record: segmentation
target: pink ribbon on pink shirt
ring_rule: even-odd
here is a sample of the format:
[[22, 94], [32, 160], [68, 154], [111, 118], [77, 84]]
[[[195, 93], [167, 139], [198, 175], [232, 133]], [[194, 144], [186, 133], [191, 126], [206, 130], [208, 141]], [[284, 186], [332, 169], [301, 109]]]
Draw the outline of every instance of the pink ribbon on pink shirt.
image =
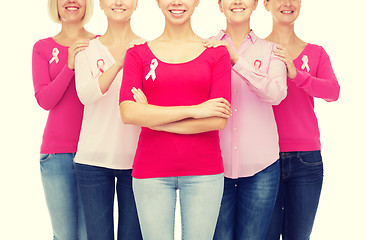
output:
[[101, 73], [104, 73], [104, 70], [103, 69], [105, 65], [105, 63], [103, 59], [98, 59], [97, 62], [97, 67]]
[[254, 66], [259, 69], [260, 69], [261, 65], [261, 61], [257, 59], [256, 61], [255, 59]]

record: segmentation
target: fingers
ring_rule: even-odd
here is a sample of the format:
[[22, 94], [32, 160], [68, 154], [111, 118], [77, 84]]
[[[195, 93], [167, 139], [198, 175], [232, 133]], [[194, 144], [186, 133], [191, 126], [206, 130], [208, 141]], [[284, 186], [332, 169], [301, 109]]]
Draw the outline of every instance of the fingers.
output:
[[131, 90], [131, 91], [134, 95], [133, 96], [136, 102], [143, 103], [148, 103], [147, 100], [146, 96], [145, 95], [141, 89], [136, 89], [134, 86]]
[[202, 42], [204, 46], [204, 47], [209, 48], [215, 48], [219, 46], [226, 46], [226, 42], [218, 40], [208, 39], [204, 40]]
[[224, 98], [218, 98], [209, 100], [213, 105], [214, 103], [214, 116], [219, 117], [228, 118], [232, 116], [232, 112], [230, 103]]

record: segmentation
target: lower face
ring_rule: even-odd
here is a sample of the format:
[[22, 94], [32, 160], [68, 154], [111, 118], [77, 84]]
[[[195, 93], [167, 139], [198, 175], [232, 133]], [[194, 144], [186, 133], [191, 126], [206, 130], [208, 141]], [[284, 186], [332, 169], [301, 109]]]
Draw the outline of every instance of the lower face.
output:
[[67, 0], [58, 0], [57, 4], [58, 8], [58, 13], [60, 17], [61, 21], [68, 22], [81, 22], [85, 14], [86, 6], [86, 2], [85, 0], [71, 1], [71, 2]]

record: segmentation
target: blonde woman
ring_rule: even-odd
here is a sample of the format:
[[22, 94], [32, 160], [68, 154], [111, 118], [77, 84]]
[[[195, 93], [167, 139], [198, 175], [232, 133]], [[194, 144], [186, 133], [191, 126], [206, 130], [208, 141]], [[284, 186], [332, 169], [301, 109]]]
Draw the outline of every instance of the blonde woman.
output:
[[48, 208], [51, 219], [53, 231], [53, 239], [64, 240], [76, 239], [86, 240], [86, 234], [84, 216], [73, 167], [73, 162], [77, 147], [83, 112], [83, 106], [76, 95], [74, 72], [74, 66], [75, 54], [86, 48], [90, 39], [96, 36], [85, 30], [84, 25], [92, 15], [93, 5], [93, 0], [49, 0], [49, 12], [52, 19], [61, 24], [61, 31], [55, 36], [39, 40], [34, 46], [32, 59], [33, 81], [35, 92], [35, 96], [39, 105], [49, 112], [46, 126], [44, 131], [42, 144], [40, 150], [41, 154], [40, 161], [41, 176]]

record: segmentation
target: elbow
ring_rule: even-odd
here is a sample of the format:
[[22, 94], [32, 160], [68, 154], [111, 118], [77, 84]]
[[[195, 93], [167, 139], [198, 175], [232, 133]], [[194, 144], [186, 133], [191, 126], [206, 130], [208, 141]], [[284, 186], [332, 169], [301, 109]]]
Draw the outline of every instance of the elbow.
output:
[[227, 122], [228, 119], [223, 118], [219, 118], [217, 122], [217, 130], [224, 130], [226, 126]]
[[128, 107], [128, 103], [126, 102], [121, 102], [120, 105], [120, 112], [122, 120], [123, 123], [126, 124], [133, 124], [134, 122], [132, 117], [130, 113], [129, 115], [130, 110], [129, 112]]

